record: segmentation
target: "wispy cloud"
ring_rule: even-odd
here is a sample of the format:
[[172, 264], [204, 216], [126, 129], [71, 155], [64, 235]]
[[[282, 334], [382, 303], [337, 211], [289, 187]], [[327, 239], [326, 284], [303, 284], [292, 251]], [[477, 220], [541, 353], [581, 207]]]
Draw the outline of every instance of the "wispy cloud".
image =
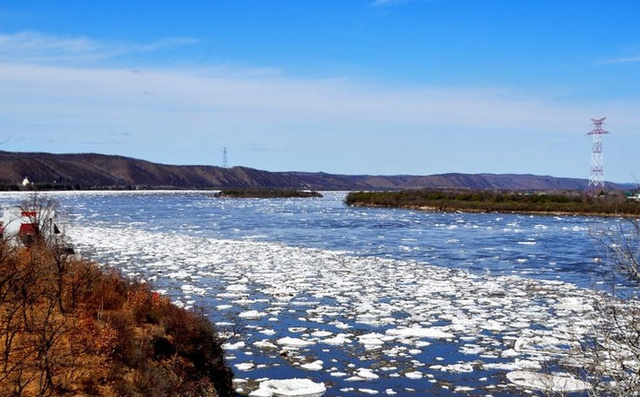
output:
[[[65, 117], [87, 123], [97, 120], [105, 124], [128, 120], [135, 124], [145, 124], [148, 120], [165, 119], [167, 126], [179, 124], [181, 118], [204, 125], [214, 119], [229, 125], [238, 123], [237, 119], [254, 120], [256, 125], [279, 124], [283, 122], [313, 123], [326, 121], [351, 125], [374, 123], [396, 123], [418, 125], [452, 125], [460, 128], [491, 127], [521, 129], [521, 125], [550, 124], [551, 129], [562, 130], [584, 116], [584, 110], [557, 106], [544, 98], [528, 96], [501, 89], [440, 87], [390, 88], [340, 79], [295, 79], [271, 69], [250, 69], [227, 65], [212, 67], [172, 69], [167, 67], [132, 70], [93, 63], [88, 67], [80, 62], [58, 62], [85, 59], [98, 60], [130, 53], [151, 52], [175, 46], [190, 45], [198, 41], [187, 38], [169, 38], [141, 44], [122, 44], [107, 43], [84, 37], [60, 37], [31, 31], [12, 34], [0, 34], [0, 115], [15, 116], [35, 112], [43, 119], [50, 115], [49, 123]], [[380, 5], [418, 0], [375, 0]], [[615, 60], [619, 62], [640, 62], [640, 56]], [[104, 116], [116, 114], [120, 117]]]
[[425, 2], [436, 1], [434, 0], [376, 0], [370, 5], [374, 7], [387, 6], [396, 5], [409, 3], [412, 2], [421, 1]]
[[630, 56], [614, 58], [608, 59], [598, 62], [598, 64], [613, 64], [634, 63], [639, 63], [640, 61], [640, 52], [639, 54], [631, 55]]
[[85, 37], [69, 37], [49, 35], [35, 31], [24, 31], [11, 34], [0, 34], [0, 60], [9, 60], [13, 62], [56, 62], [79, 61], [92, 61], [112, 58], [128, 54], [155, 51], [165, 48], [193, 44], [198, 40], [187, 38], [167, 38], [152, 43], [134, 44], [127, 43], [121, 44], [105, 43]]
[[0, 56], [4, 58], [9, 57], [21, 60], [39, 58], [66, 58], [79, 55], [90, 56], [94, 56], [106, 52], [105, 46], [86, 38], [66, 38], [49, 36], [33, 31], [26, 31], [13, 34], [0, 34]]
[[340, 79], [296, 79], [281, 75], [239, 71], [222, 67], [211, 69], [146, 69], [140, 70], [63, 67], [0, 63], [0, 114], [22, 123], [38, 119], [48, 123], [77, 126], [95, 123], [137, 126], [145, 125], [145, 129], [169, 129], [190, 125], [195, 132], [209, 125], [226, 125], [238, 129], [276, 128], [285, 124], [313, 125], [318, 124], [349, 125], [389, 125], [394, 124], [433, 127], [522, 129], [523, 125], [560, 131], [571, 130], [584, 117], [585, 109], [562, 107], [541, 98], [530, 97], [501, 89], [436, 87], [390, 88]]
[[407, 3], [412, 0], [377, 0], [370, 4], [375, 7], [382, 6], [397, 4]]

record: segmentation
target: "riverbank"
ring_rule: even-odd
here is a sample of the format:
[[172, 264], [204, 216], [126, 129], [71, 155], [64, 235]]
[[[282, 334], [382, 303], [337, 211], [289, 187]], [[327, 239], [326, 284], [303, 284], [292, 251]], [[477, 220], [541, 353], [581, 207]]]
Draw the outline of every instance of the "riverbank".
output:
[[580, 215], [603, 216], [635, 216], [640, 215], [640, 202], [636, 200], [630, 200], [618, 192], [595, 196], [586, 194], [582, 192], [572, 192], [550, 193], [545, 192], [525, 193], [520, 192], [472, 191], [422, 190], [405, 190], [394, 192], [353, 192], [348, 194], [345, 199], [346, 204], [353, 206], [382, 207], [389, 207], [441, 212], [458, 212], [481, 213], [492, 212], [546, 215]]
[[4, 359], [0, 371], [0, 389], [14, 396], [41, 395], [55, 396], [70, 395], [139, 395], [234, 396], [232, 385], [232, 372], [225, 362], [221, 339], [212, 324], [204, 317], [174, 305], [166, 298], [152, 291], [149, 285], [128, 280], [116, 271], [104, 270], [96, 264], [63, 254], [53, 246], [38, 241], [26, 249], [2, 238], [0, 245], [0, 355]]

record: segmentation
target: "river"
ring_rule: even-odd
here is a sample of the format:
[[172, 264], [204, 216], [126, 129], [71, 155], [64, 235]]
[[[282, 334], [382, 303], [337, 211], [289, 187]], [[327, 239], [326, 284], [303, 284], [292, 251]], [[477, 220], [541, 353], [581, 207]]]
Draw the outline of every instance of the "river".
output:
[[[118, 267], [125, 274], [149, 282], [179, 305], [203, 311], [229, 339], [226, 345], [228, 363], [234, 368], [238, 390], [249, 395], [265, 379], [308, 379], [325, 385], [327, 396], [376, 395], [525, 395], [528, 391], [510, 382], [506, 374], [516, 370], [541, 371], [557, 366], [552, 351], [565, 349], [571, 337], [584, 333], [595, 289], [605, 288], [608, 274], [604, 248], [592, 235], [618, 226], [614, 218], [501, 214], [436, 213], [396, 209], [348, 207], [343, 202], [345, 192], [326, 192], [322, 198], [300, 199], [218, 199], [210, 192], [144, 192], [61, 192], [49, 194], [61, 204], [68, 234], [79, 253], [106, 265]], [[6, 208], [27, 196], [20, 193], [2, 193], [0, 203]]]

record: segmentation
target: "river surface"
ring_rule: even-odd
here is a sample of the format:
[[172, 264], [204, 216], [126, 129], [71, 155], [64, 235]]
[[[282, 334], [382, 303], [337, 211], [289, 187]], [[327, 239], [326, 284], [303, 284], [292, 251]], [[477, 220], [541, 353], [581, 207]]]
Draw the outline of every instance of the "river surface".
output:
[[[527, 390], [508, 381], [506, 374], [515, 370], [544, 371], [556, 365], [557, 352], [566, 348], [569, 338], [586, 333], [585, 313], [589, 313], [595, 289], [604, 288], [608, 273], [603, 248], [592, 235], [618, 226], [613, 218], [500, 214], [435, 213], [397, 209], [347, 207], [343, 202], [345, 193], [327, 191], [321, 199], [218, 199], [209, 192], [67, 192], [49, 194], [61, 204], [67, 234], [82, 255], [149, 282], [178, 305], [201, 309], [229, 338], [226, 349], [239, 391], [248, 395], [267, 379], [307, 379], [326, 385], [326, 396], [387, 395], [525, 395]], [[28, 196], [17, 193], [1, 193], [0, 204], [7, 208]]]

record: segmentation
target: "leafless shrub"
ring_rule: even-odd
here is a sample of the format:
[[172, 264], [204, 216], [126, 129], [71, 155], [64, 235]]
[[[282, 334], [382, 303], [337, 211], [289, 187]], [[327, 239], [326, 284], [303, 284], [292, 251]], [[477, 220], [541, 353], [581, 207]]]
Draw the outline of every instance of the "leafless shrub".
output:
[[[640, 281], [640, 224], [637, 219], [622, 218], [613, 229], [597, 234], [596, 238], [605, 249], [606, 263], [609, 268], [609, 290], [595, 304], [593, 328], [593, 339], [585, 343], [584, 353], [585, 357], [585, 368], [589, 374], [593, 387], [592, 395], [629, 396], [640, 395], [640, 303], [638, 296]], [[619, 282], [623, 277], [631, 287], [619, 287]]]

